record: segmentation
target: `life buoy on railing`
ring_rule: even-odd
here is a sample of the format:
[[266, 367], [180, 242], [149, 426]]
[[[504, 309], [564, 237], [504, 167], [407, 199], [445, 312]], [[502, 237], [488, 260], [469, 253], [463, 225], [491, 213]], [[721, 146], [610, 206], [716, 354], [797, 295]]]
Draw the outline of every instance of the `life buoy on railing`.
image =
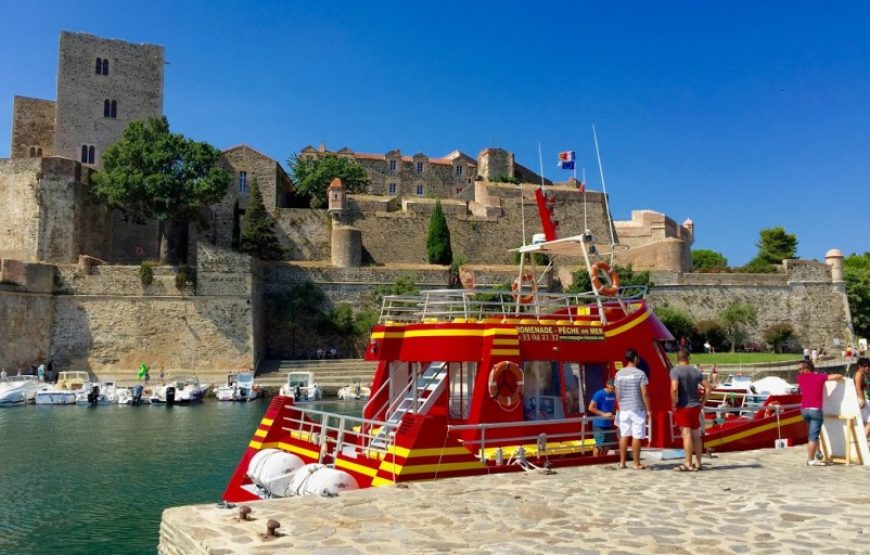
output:
[[767, 405], [766, 404], [766, 409], [764, 413], [765, 418], [772, 416], [779, 413], [781, 408], [781, 403], [774, 401]]
[[[513, 282], [511, 288], [513, 298], [523, 304], [527, 304], [532, 302], [537, 291], [537, 284], [532, 273], [528, 272], [524, 272], [521, 277], [516, 278]], [[522, 295], [522, 287], [526, 284], [530, 285], [530, 294]]]
[[[598, 295], [611, 297], [617, 295], [620, 284], [620, 279], [615, 270], [610, 267], [607, 263], [600, 261], [592, 265], [590, 274], [592, 286], [594, 290]], [[601, 283], [600, 272], [607, 274], [611, 285], [604, 287]]]
[[524, 385], [523, 372], [516, 363], [508, 361], [503, 361], [494, 365], [490, 371], [488, 383], [490, 396], [503, 408], [510, 409], [517, 405], [522, 398]]

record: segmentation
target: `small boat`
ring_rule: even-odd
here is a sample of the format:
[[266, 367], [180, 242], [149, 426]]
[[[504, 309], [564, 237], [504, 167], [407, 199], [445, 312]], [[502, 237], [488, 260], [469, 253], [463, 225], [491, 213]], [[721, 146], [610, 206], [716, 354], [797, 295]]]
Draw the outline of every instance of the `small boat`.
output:
[[115, 404], [117, 397], [117, 393], [114, 381], [106, 381], [97, 383], [91, 383], [87, 389], [77, 391], [76, 396], [76, 404], [80, 406], [94, 406]]
[[211, 384], [200, 384], [198, 379], [194, 376], [188, 377], [180, 377], [168, 382], [165, 384], [157, 387], [150, 399], [152, 404], [163, 404], [170, 405], [181, 404], [183, 405], [202, 402]]
[[116, 389], [116, 404], [123, 405], [134, 406], [144, 404], [150, 404], [153, 393], [153, 390], [140, 384], [136, 384], [131, 388], [120, 388]]
[[7, 406], [22, 405], [34, 401], [37, 393], [42, 390], [47, 389], [48, 386], [39, 380], [38, 377], [31, 375], [22, 375], [18, 376], [11, 376], [0, 381], [0, 406]]
[[219, 387], [217, 390], [216, 396], [219, 401], [237, 401], [241, 402], [250, 401], [257, 399], [259, 393], [259, 389], [254, 383], [254, 372], [237, 372], [228, 374], [226, 384]]
[[338, 398], [342, 400], [366, 400], [370, 397], [371, 391], [370, 387], [361, 385], [361, 380], [358, 378], [354, 378], [351, 385], [343, 387], [338, 390]]
[[77, 394], [82, 391], [89, 389], [91, 382], [89, 373], [84, 371], [65, 371], [59, 373], [57, 381], [53, 387], [37, 393], [35, 399], [36, 404], [41, 405], [68, 405], [76, 403]]
[[322, 388], [315, 381], [313, 372], [307, 371], [298, 371], [294, 372], [289, 372], [287, 376], [287, 383], [280, 388], [279, 395], [291, 398], [297, 401], [312, 401], [322, 399]]

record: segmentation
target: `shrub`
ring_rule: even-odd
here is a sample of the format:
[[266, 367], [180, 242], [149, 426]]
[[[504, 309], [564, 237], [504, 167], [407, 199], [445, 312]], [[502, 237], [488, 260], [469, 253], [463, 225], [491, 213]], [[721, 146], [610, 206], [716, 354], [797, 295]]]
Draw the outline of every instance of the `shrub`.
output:
[[141, 282], [144, 287], [148, 287], [153, 283], [154, 277], [153, 268], [153, 264], [149, 261], [142, 261], [140, 265], [139, 273]]
[[660, 321], [664, 324], [676, 339], [683, 337], [691, 337], [695, 328], [695, 323], [691, 316], [684, 310], [665, 304], [655, 308], [655, 312]]
[[726, 337], [725, 331], [717, 321], [713, 320], [704, 320], [696, 322], [692, 339], [693, 345], [703, 345], [704, 341], [709, 341], [710, 345], [717, 351], [725, 350], [730, 347]]
[[181, 288], [187, 285], [195, 282], [195, 271], [187, 265], [182, 265], [178, 270], [175, 277], [175, 283], [177, 288]]
[[795, 336], [795, 332], [790, 323], [778, 323], [770, 326], [764, 331], [763, 336], [764, 340], [769, 344], [772, 345], [775, 353], [784, 352], [783, 347], [785, 344]]

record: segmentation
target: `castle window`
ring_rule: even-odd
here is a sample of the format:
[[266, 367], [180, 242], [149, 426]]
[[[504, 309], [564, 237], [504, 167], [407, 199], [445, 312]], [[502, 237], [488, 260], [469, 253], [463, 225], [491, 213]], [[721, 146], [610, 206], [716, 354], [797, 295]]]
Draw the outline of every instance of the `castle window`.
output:
[[102, 59], [100, 58], [96, 58], [96, 65], [95, 67], [97, 76], [102, 74]]
[[82, 145], [81, 150], [81, 163], [89, 164], [93, 164], [95, 160], [95, 146], [91, 145]]
[[30, 150], [30, 157], [36, 157], [36, 151], [35, 147], [31, 147]]
[[422, 162], [417, 162], [416, 165], [416, 170], [417, 174], [421, 174], [423, 173], [424, 163]]
[[459, 165], [455, 166], [455, 176], [457, 177], [461, 177], [463, 174], [463, 167]]
[[239, 171], [239, 182], [238, 189], [240, 194], [248, 193], [247, 175], [245, 171]]
[[424, 194], [424, 186], [422, 185], [417, 185], [416, 188], [416, 194], [419, 196], [423, 196]]
[[457, 187], [455, 190], [455, 194], [458, 194], [462, 192], [462, 187]]
[[38, 149], [37, 147], [36, 155], [37, 157], [41, 157], [43, 156], [43, 152], [41, 147], [39, 147]]
[[105, 58], [102, 62], [102, 75], [107, 76], [109, 75], [109, 60]]
[[96, 58], [95, 70], [97, 75], [109, 75], [109, 59]]
[[116, 118], [117, 114], [117, 101], [113, 100], [105, 99], [104, 102], [104, 117], [111, 118]]
[[397, 186], [396, 183], [390, 183], [388, 186], [388, 193], [391, 194], [396, 194], [397, 190]]
[[389, 162], [389, 166], [390, 172], [395, 173], [397, 169], [397, 161], [395, 160], [390, 160]]

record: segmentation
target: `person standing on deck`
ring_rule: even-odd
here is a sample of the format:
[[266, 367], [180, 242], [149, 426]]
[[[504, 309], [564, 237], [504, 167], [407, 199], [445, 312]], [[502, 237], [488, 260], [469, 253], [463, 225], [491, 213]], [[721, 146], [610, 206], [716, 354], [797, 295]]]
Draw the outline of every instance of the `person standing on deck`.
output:
[[632, 443], [633, 469], [642, 470], [648, 468], [640, 463], [641, 440], [646, 438], [646, 422], [650, 404], [648, 391], [649, 381], [645, 373], [636, 366], [639, 359], [637, 351], [631, 348], [626, 351], [625, 356], [626, 363], [625, 367], [618, 371], [614, 381], [616, 390], [617, 406], [617, 419], [620, 435], [619, 445], [620, 453], [620, 459], [619, 468], [626, 468], [627, 450], [629, 439]]
[[[702, 469], [702, 460], [703, 444], [701, 434], [702, 417], [701, 412], [710, 394], [710, 386], [699, 368], [689, 365], [690, 354], [687, 350], [681, 349], [678, 353], [678, 365], [672, 368], [670, 372], [671, 386], [671, 402], [674, 409], [674, 420], [681, 432], [685, 454], [685, 463], [674, 469], [680, 471], [697, 471]], [[699, 399], [699, 385], [704, 388], [703, 399]], [[697, 461], [696, 465], [692, 463], [693, 452]]]
[[857, 369], [854, 378], [855, 386], [862, 417], [865, 425], [864, 432], [866, 436], [870, 437], [870, 404], [867, 397], [867, 389], [870, 384], [870, 358], [862, 357], [857, 360]]
[[613, 414], [616, 398], [615, 393], [614, 382], [612, 379], [608, 379], [604, 388], [596, 392], [593, 396], [588, 407], [588, 411], [598, 417], [593, 420], [593, 436], [595, 443], [593, 450], [593, 456], [603, 455], [607, 455], [609, 450], [606, 444], [614, 438]]
[[828, 463], [815, 459], [819, 449], [818, 445], [820, 433], [824, 421], [823, 410], [822, 412], [825, 381], [843, 380], [843, 374], [832, 374], [828, 375], [817, 371], [811, 361], [801, 361], [799, 365], [799, 373], [797, 380], [802, 395], [801, 404], [801, 413], [808, 430], [807, 457], [806, 466], [826, 466]]

